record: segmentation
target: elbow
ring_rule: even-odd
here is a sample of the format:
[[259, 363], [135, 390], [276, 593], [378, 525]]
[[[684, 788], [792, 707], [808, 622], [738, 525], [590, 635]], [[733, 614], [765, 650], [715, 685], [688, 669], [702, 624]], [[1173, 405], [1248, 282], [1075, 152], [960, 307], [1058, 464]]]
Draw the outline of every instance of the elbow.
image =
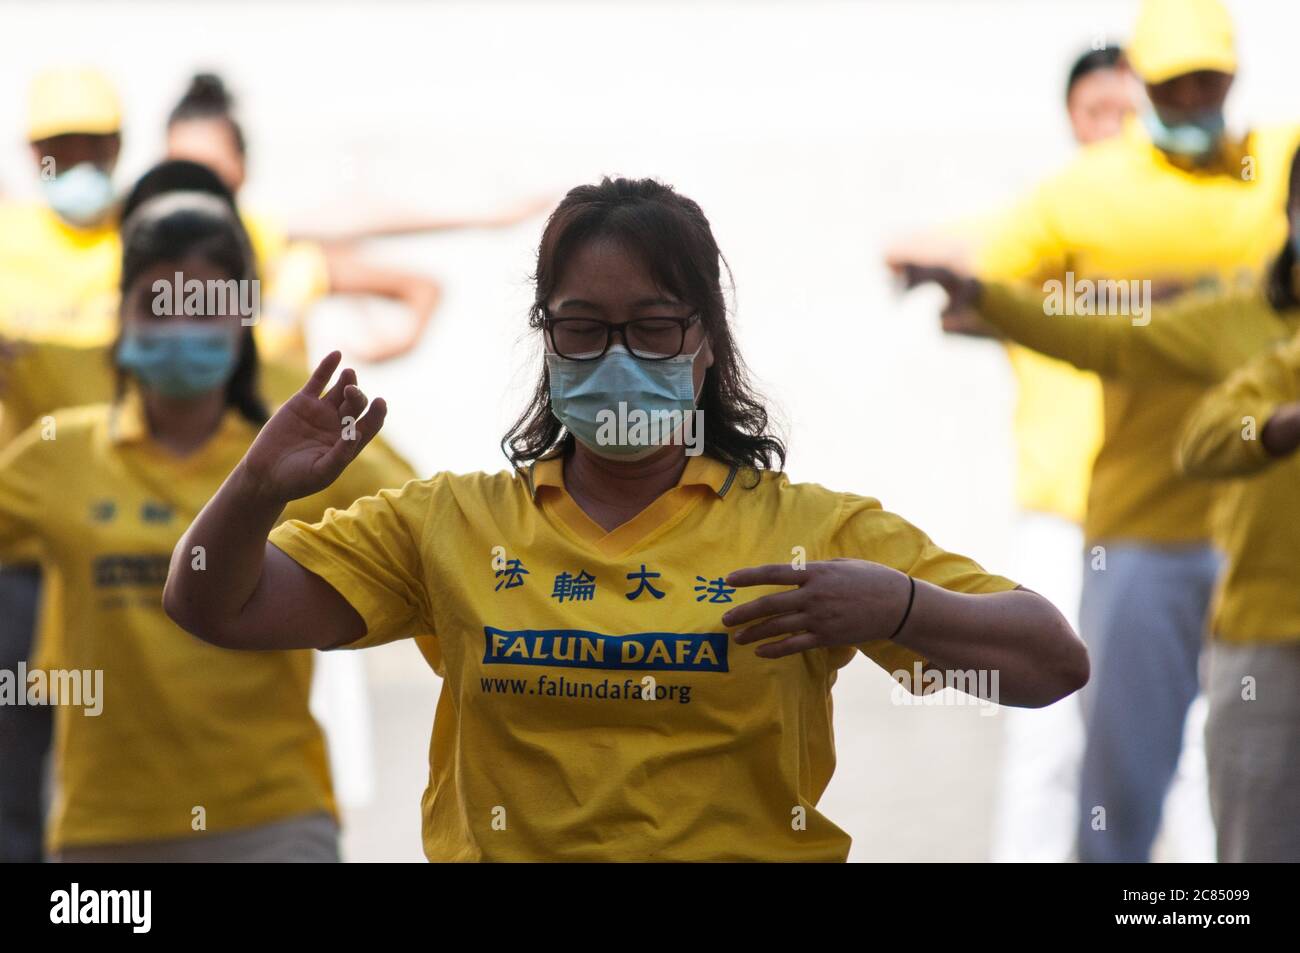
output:
[[1059, 612], [1053, 610], [1055, 631], [1050, 641], [1055, 650], [1043, 668], [1036, 698], [1027, 707], [1045, 707], [1067, 697], [1083, 688], [1088, 683], [1091, 672], [1090, 659], [1086, 646]]
[[1048, 601], [1039, 595], [1045, 612], [1038, 642], [1039, 648], [1032, 659], [1025, 659], [1027, 676], [1016, 693], [1015, 699], [1004, 702], [1015, 707], [1042, 708], [1057, 702], [1082, 689], [1090, 679], [1090, 661], [1087, 648], [1061, 613]]
[[1053, 701], [1062, 699], [1082, 689], [1088, 683], [1091, 673], [1091, 666], [1089, 654], [1083, 642], [1062, 619], [1063, 637], [1068, 645], [1056, 674], [1058, 685], [1058, 693]]
[[169, 573], [163, 590], [162, 607], [166, 615], [180, 628], [189, 634], [205, 642], [223, 648], [230, 647], [217, 631], [205, 622], [204, 614], [185, 594], [186, 585], [181, 581], [174, 568]]
[[177, 575], [174, 569], [169, 573], [163, 590], [162, 605], [165, 614], [179, 627], [189, 633], [202, 638], [198, 623], [198, 614], [193, 611], [183, 593], [183, 585], [178, 582]]

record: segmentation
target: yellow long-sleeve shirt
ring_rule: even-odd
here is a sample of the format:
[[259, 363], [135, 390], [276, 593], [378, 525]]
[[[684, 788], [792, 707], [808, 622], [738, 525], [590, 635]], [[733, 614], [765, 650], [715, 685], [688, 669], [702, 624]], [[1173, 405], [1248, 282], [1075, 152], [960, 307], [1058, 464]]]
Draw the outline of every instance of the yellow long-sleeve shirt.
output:
[[[1212, 526], [1214, 541], [1226, 554], [1227, 566], [1220, 579], [1212, 610], [1212, 631], [1217, 638], [1236, 643], [1300, 639], [1300, 458], [1273, 466], [1256, 436], [1277, 405], [1300, 398], [1300, 338], [1289, 337], [1300, 329], [1300, 310], [1277, 312], [1259, 292], [1241, 297], [1199, 296], [1154, 306], [1148, 324], [1135, 324], [1124, 316], [1055, 316], [1044, 313], [1041, 295], [988, 283], [981, 294], [980, 313], [989, 322], [1020, 343], [1102, 375], [1103, 381], [1181, 380], [1199, 388], [1230, 380], [1203, 400], [1190, 417], [1180, 445], [1183, 472], [1195, 477], [1230, 477], [1267, 471], [1251, 478], [1220, 482]], [[1253, 440], [1242, 437], [1252, 432], [1247, 419], [1256, 421]]]
[[1226, 480], [1222, 526], [1229, 561], [1215, 615], [1214, 635], [1228, 642], [1300, 642], [1300, 455], [1274, 459], [1263, 448], [1259, 432], [1280, 406], [1300, 400], [1300, 339], [1298, 335], [1261, 354], [1206, 394], [1194, 409], [1181, 432], [1178, 448], [1180, 464], [1189, 475], [1208, 478], [1237, 478]]
[[[1149, 280], [1155, 285], [1216, 285], [1225, 289], [1253, 282], [1285, 239], [1285, 176], [1300, 131], [1293, 127], [1254, 132], [1214, 170], [1192, 171], [1177, 166], [1152, 145], [1138, 123], [1130, 123], [1121, 135], [1083, 150], [1065, 170], [1039, 187], [981, 250], [977, 271], [988, 280], [1035, 282], [1072, 275], [1075, 280]], [[1200, 385], [1175, 379], [1154, 381], [1112, 378], [1103, 382], [1105, 438], [1094, 464], [1084, 533], [1092, 540], [1126, 540], [1163, 544], [1198, 542], [1207, 539], [1213, 487], [1182, 478], [1174, 466], [1174, 442], [1179, 423], [1200, 394]]]

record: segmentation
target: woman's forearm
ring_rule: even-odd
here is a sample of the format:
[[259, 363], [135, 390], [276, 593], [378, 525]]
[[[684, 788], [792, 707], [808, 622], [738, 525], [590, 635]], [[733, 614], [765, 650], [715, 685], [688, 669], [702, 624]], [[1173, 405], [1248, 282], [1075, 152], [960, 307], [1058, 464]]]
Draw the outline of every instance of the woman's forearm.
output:
[[1059, 611], [1037, 593], [1021, 590], [990, 594], [967, 594], [954, 592], [917, 580], [913, 609], [895, 641], [928, 659], [928, 668], [948, 672], [958, 679], [968, 672], [987, 672], [989, 677], [974, 683], [988, 685], [993, 702], [1019, 707], [1043, 707], [1081, 688], [1089, 676], [1087, 651]]
[[242, 460], [199, 514], [174, 549], [164, 592], [164, 606], [168, 614], [185, 629], [220, 645], [239, 621], [241, 611], [256, 591], [261, 578], [268, 535], [283, 511], [287, 501], [265, 495], [248, 475]]

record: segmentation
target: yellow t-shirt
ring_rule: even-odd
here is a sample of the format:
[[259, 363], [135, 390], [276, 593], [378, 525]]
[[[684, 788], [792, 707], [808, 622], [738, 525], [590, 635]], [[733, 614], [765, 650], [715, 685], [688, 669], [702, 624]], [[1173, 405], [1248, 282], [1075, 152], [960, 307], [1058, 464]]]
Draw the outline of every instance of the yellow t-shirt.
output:
[[[1202, 285], [1216, 282], [1225, 289], [1253, 283], [1287, 235], [1284, 209], [1290, 161], [1300, 134], [1296, 127], [1256, 131], [1214, 171], [1194, 172], [1179, 168], [1153, 146], [1137, 122], [1129, 122], [1121, 135], [1085, 148], [1065, 170], [1039, 187], [982, 248], [978, 272], [990, 280], [1026, 280], [1041, 288], [1044, 279], [1115, 280]], [[1199, 542], [1205, 540], [1213, 488], [1181, 478], [1173, 466], [1173, 445], [1180, 420], [1199, 395], [1199, 387], [1182, 383], [1110, 380], [1103, 383], [1105, 438], [1093, 467], [1085, 532], [1090, 540], [1125, 540], [1164, 544]]]
[[[149, 441], [138, 396], [132, 390], [121, 403], [62, 410], [18, 437], [0, 455], [0, 553], [32, 539], [40, 545], [43, 561], [59, 572], [62, 625], [51, 643], [42, 646], [42, 663], [59, 669], [102, 672], [102, 712], [92, 716], [73, 706], [56, 708], [55, 754], [57, 790], [49, 834], [52, 847], [129, 842], [191, 835], [199, 807], [208, 832], [229, 831], [333, 807], [324, 741], [307, 708], [312, 660], [309, 652], [238, 653], [213, 647], [181, 631], [162, 611], [161, 596], [171, 552], [183, 532], [246, 451], [257, 429], [231, 410], [208, 445], [180, 460]], [[342, 506], [385, 485], [386, 468], [376, 469], [368, 447], [336, 487], [293, 505], [284, 518], [318, 519], [329, 505]]]
[[[5, 446], [19, 433], [40, 422], [59, 409], [113, 401], [117, 396], [117, 378], [107, 346], [78, 346], [29, 340], [5, 370], [5, 389], [0, 401], [0, 447]], [[57, 565], [47, 564], [44, 569], [33, 654], [41, 664], [45, 659], [44, 647], [58, 637], [63, 599]], [[264, 361], [259, 364], [261, 390], [272, 411], [301, 388], [308, 375], [296, 362]], [[370, 465], [381, 472], [379, 485], [398, 486], [415, 475], [410, 463], [380, 435], [368, 448]], [[9, 554], [12, 562], [39, 561], [34, 542], [27, 552], [16, 546]]]
[[[1214, 612], [1213, 635], [1229, 643], [1275, 643], [1300, 641], [1300, 453], [1277, 459], [1265, 452], [1259, 434], [1280, 406], [1300, 401], [1300, 335], [1259, 354], [1202, 399], [1186, 422], [1179, 444], [1180, 465], [1191, 476], [1223, 480], [1223, 537], [1228, 560]], [[1300, 314], [1288, 314], [1291, 329], [1300, 325]]]
[[[936, 546], [921, 532], [871, 499], [764, 473], [755, 487], [726, 465], [702, 456], [689, 460], [679, 484], [612, 533], [595, 524], [564, 489], [560, 458], [545, 459], [521, 474], [437, 475], [360, 501], [314, 525], [288, 521], [271, 533], [271, 542], [340, 592], [365, 620], [368, 633], [351, 647], [375, 646], [426, 629], [437, 639], [425, 655], [444, 680], [434, 723], [428, 788], [422, 802], [425, 853], [431, 860], [844, 860], [850, 838], [815, 808], [835, 767], [830, 688], [855, 649], [820, 649], [773, 661], [733, 643], [720, 618], [727, 609], [773, 590], [735, 590], [722, 580], [737, 567], [790, 562], [801, 546], [808, 560], [853, 557], [877, 561], [953, 590], [978, 593], [1010, 590], [1014, 584]], [[891, 642], [859, 647], [891, 673], [923, 662], [917, 655]], [[792, 815], [802, 807], [807, 830], [792, 829]]]

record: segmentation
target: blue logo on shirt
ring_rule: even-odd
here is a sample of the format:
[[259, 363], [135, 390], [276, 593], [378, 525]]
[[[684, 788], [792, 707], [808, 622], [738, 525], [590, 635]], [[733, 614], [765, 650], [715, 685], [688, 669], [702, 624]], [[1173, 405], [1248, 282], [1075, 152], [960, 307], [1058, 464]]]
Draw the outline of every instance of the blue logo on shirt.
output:
[[617, 636], [579, 630], [502, 630], [485, 625], [485, 645], [484, 664], [511, 664], [615, 670], [642, 670], [727, 672], [727, 633], [645, 633]]

